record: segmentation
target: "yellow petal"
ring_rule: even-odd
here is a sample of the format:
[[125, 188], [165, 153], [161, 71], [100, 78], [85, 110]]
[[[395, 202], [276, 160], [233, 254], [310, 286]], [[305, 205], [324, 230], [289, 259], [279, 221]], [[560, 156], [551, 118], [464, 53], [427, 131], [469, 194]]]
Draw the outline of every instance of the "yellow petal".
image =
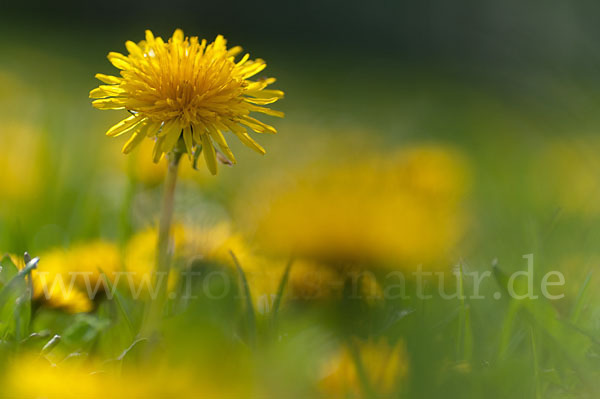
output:
[[112, 96], [117, 96], [122, 94], [126, 91], [118, 86], [112, 85], [102, 85], [90, 91], [89, 98], [102, 98]]
[[248, 98], [244, 98], [244, 101], [254, 104], [259, 105], [267, 105], [275, 102], [279, 100], [280, 99], [279, 97], [263, 98], [250, 98], [246, 97]]
[[256, 119], [249, 116], [245, 116], [240, 119], [241, 123], [249, 127], [253, 130], [258, 133], [269, 133], [273, 134], [277, 133], [275, 128]]
[[143, 52], [139, 47], [137, 44], [132, 41], [126, 41], [125, 45], [130, 54], [131, 54], [138, 57], [143, 57]]
[[152, 158], [154, 163], [158, 163], [162, 157], [163, 153], [161, 149], [162, 145], [163, 140], [164, 142], [164, 137], [160, 137], [156, 139], [155, 144], [153, 148], [153, 153]]
[[149, 46], [152, 46], [154, 44], [154, 40], [155, 40], [154, 36], [151, 30], [146, 30], [145, 33], [146, 42], [147, 42]]
[[193, 124], [192, 132], [194, 141], [199, 144], [203, 143], [202, 142], [202, 137], [201, 137], [207, 129], [203, 124], [197, 122]]
[[227, 50], [227, 57], [233, 57], [233, 58], [243, 51], [243, 48], [240, 46], [235, 46]]
[[91, 103], [95, 108], [103, 110], [118, 109], [123, 109], [125, 108], [125, 104], [121, 101], [117, 99], [111, 98], [105, 98], [101, 99], [95, 100]]
[[112, 64], [117, 68], [120, 69], [130, 69], [131, 67], [130, 63], [126, 56], [123, 55], [119, 53], [114, 52], [110, 52], [107, 57]]
[[280, 117], [284, 117], [284, 113], [283, 112], [274, 110], [267, 108], [254, 105], [249, 105], [249, 109], [252, 111], [258, 112], [272, 116]]
[[102, 74], [98, 72], [95, 76], [95, 78], [107, 84], [117, 84], [121, 83], [122, 79], [122, 78], [109, 75]]
[[182, 128], [179, 126], [179, 122], [177, 119], [173, 119], [169, 121], [164, 123], [161, 130], [158, 134], [158, 137], [163, 137], [169, 135], [173, 130]]
[[244, 144], [262, 155], [264, 155], [266, 152], [262, 146], [261, 146], [249, 136], [246, 132], [234, 131], [233, 132], [240, 140]]
[[271, 77], [272, 78], [261, 79], [258, 81], [254, 82], [250, 82], [248, 86], [247, 85], [247, 90], [261, 90], [268, 86], [276, 81], [276, 79]]
[[236, 160], [225, 139], [221, 131], [216, 129], [212, 126], [209, 127], [210, 134], [214, 141], [218, 144], [220, 149], [225, 155], [232, 163], [236, 163]]
[[203, 154], [208, 168], [212, 175], [216, 175], [217, 171], [217, 163], [215, 150], [213, 145], [208, 134], [203, 134], [202, 137]]
[[139, 117], [137, 115], [133, 115], [119, 122], [110, 128], [105, 134], [110, 137], [115, 137], [125, 133], [131, 130], [137, 126], [141, 122], [145, 120], [145, 118]]
[[262, 90], [255, 89], [253, 90], [247, 90], [244, 94], [257, 98], [271, 98], [276, 97], [280, 99], [284, 97], [284, 92], [280, 90], [272, 90], [268, 89]]
[[158, 131], [162, 125], [161, 123], [153, 122], [149, 122], [148, 125], [148, 127], [146, 131], [146, 136], [152, 138], [157, 136]]
[[181, 128], [178, 123], [175, 128], [171, 129], [169, 133], [168, 134], [164, 136], [164, 140], [162, 146], [162, 151], [166, 153], [170, 151], [174, 148], [178, 141], [181, 135]]
[[174, 43], [178, 43], [183, 42], [184, 38], [184, 34], [182, 30], [183, 29], [176, 29], [173, 34], [172, 38]]
[[[241, 60], [236, 63], [236, 66], [240, 66], [244, 64], [249, 58], [250, 56], [249, 54], [245, 54], [242, 58]], [[232, 55], [234, 54], [231, 54], [231, 50], [229, 50], [230, 55]], [[241, 51], [242, 50], [240, 46], [239, 51]]]
[[145, 130], [144, 128], [139, 131], [133, 133], [133, 134], [130, 138], [125, 144], [122, 149], [123, 154], [128, 154], [134, 149], [143, 141], [146, 136], [145, 134]]
[[193, 140], [191, 126], [187, 125], [183, 130], [183, 136], [186, 149], [187, 153], [191, 160], [193, 153], [192, 155]]
[[257, 74], [263, 70], [267, 67], [266, 63], [261, 59], [257, 59], [252, 63], [248, 63], [243, 66], [242, 67], [240, 73], [243, 79], [246, 79], [253, 76]]

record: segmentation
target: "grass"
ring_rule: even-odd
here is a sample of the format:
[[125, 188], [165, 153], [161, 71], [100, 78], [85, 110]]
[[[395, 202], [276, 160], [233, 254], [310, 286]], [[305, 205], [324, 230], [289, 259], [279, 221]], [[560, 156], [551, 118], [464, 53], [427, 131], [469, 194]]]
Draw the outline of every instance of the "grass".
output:
[[[272, 274], [276, 293], [271, 313], [259, 313], [244, 264], [233, 256], [241, 283], [217, 300], [201, 295], [205, 287], [223, 293], [224, 281], [199, 282], [192, 288], [199, 297], [188, 301], [171, 300], [162, 325], [160, 349], [148, 351], [146, 340], [138, 335], [148, 302], [134, 299], [119, 285], [112, 298], [98, 296], [91, 313], [72, 315], [30, 300], [24, 278], [34, 263], [21, 271], [5, 256], [0, 273], [0, 380], [12, 378], [11, 362], [21, 354], [31, 352], [63, 367], [78, 358], [97, 359], [97, 369], [140, 367], [166, 362], [194, 375], [215, 378], [223, 395], [238, 388], [249, 397], [310, 397], [323, 395], [319, 382], [322, 364], [343, 343], [382, 337], [391, 343], [404, 342], [408, 373], [394, 384], [394, 398], [595, 398], [599, 387], [600, 304], [595, 290], [600, 214], [596, 207], [600, 179], [599, 142], [593, 134], [598, 123], [593, 98], [577, 111], [577, 124], [561, 106], [560, 100], [545, 99], [537, 104], [524, 92], [499, 90], [492, 82], [475, 83], [460, 76], [445, 76], [435, 71], [390, 70], [359, 64], [340, 77], [334, 63], [298, 69], [270, 54], [272, 69], [288, 96], [283, 106], [289, 117], [277, 125], [282, 134], [262, 140], [269, 153], [262, 159], [234, 144], [239, 166], [223, 169], [214, 181], [183, 181], [177, 192], [176, 218], [210, 225], [215, 219], [240, 220], [239, 203], [259, 182], [279, 173], [291, 177], [302, 166], [323, 158], [358, 159], [364, 138], [385, 157], [394, 149], [421, 142], [434, 142], [460, 149], [469, 161], [472, 185], [464, 205], [470, 217], [468, 233], [455, 251], [459, 266], [459, 293], [472, 293], [473, 285], [466, 272], [493, 271], [495, 275], [480, 286], [483, 299], [397, 298], [370, 303], [344, 294], [338, 301], [283, 302], [296, 268], [291, 260]], [[86, 98], [94, 72], [110, 69], [98, 44], [77, 57], [67, 45], [54, 50], [23, 42], [27, 48], [2, 42], [0, 46], [9, 61], [0, 65], [0, 106], [2, 157], [8, 159], [12, 148], [7, 138], [24, 123], [40, 134], [42, 156], [21, 153], [1, 174], [0, 247], [4, 252], [40, 254], [52, 247], [63, 247], [98, 237], [124, 244], [134, 233], [155, 219], [161, 188], [131, 182], [116, 144], [101, 134], [117, 117], [93, 111]], [[535, 284], [538, 288], [543, 273], [554, 269], [565, 273], [564, 300], [511, 300], [504, 290], [509, 273], [525, 268], [524, 253], [535, 255]], [[29, 195], [11, 195], [5, 183], [31, 161], [42, 177]], [[367, 365], [358, 348], [351, 348], [363, 396], [374, 396], [385, 383], [371, 380]], [[193, 264], [202, 276], [223, 269], [216, 261]], [[19, 385], [45, 383], [31, 375], [31, 381], [13, 381], [10, 386], [15, 393]], [[550, 82], [537, 88], [544, 93], [560, 90]], [[377, 274], [383, 292], [392, 284]], [[41, 62], [47, 67], [44, 77], [35, 72]], [[415, 282], [409, 282], [408, 292], [415, 294]]]

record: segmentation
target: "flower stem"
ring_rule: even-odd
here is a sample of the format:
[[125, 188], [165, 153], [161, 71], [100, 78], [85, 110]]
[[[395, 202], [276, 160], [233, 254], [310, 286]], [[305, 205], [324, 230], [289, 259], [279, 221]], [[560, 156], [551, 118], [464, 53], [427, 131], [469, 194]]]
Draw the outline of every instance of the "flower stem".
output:
[[159, 324], [167, 298], [167, 291], [168, 279], [171, 262], [171, 255], [169, 251], [171, 239], [171, 228], [174, 208], [175, 192], [179, 162], [183, 154], [177, 146], [175, 149], [167, 154], [168, 167], [165, 179], [164, 190], [159, 222], [156, 258], [155, 271], [153, 285], [156, 290], [156, 295], [152, 298], [146, 320], [142, 329], [142, 335], [154, 334]]
[[[159, 223], [157, 249], [157, 259], [156, 268], [157, 274], [162, 273], [168, 273], [170, 266], [169, 246], [170, 240], [170, 233], [173, 215], [175, 191], [177, 176], [179, 162], [182, 154], [176, 150], [168, 154], [168, 167], [165, 182], [162, 206]], [[161, 288], [167, 288], [162, 283]]]

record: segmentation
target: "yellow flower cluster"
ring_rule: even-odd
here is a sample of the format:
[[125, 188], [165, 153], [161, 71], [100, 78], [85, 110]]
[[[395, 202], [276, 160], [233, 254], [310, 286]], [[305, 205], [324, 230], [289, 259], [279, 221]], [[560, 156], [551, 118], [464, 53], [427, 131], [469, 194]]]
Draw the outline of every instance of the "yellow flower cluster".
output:
[[249, 116], [253, 112], [282, 117], [283, 113], [264, 107], [284, 97], [282, 91], [265, 89], [276, 80], [271, 78], [254, 81], [248, 80], [265, 69], [266, 63], [262, 59], [250, 60], [248, 53], [235, 63], [235, 57], [243, 51], [239, 46], [228, 49], [224, 38], [220, 35], [210, 44], [195, 37], [184, 37], [183, 30], [177, 29], [167, 43], [147, 29], [145, 39], [137, 44], [131, 41], [125, 42], [129, 55], [112, 52], [107, 57], [115, 67], [121, 70], [120, 77], [101, 74], [95, 76], [105, 84], [89, 92], [95, 107], [101, 109], [124, 109], [130, 112], [130, 116], [116, 124], [107, 131], [107, 136], [117, 136], [128, 133], [132, 135], [123, 148], [123, 153], [128, 153], [147, 137], [155, 141], [153, 156], [155, 163], [164, 154], [174, 149], [181, 137], [190, 156], [195, 152], [202, 150], [208, 168], [214, 175], [217, 171], [217, 154], [215, 146], [234, 164], [235, 159], [222, 132], [231, 131], [242, 143], [263, 155], [266, 151], [247, 134], [247, 127], [258, 133], [276, 133], [275, 128]]
[[[93, 301], [88, 292], [94, 291], [104, 273], [109, 277], [122, 268], [121, 255], [117, 245], [105, 241], [97, 240], [90, 242], [78, 244], [68, 249], [55, 248], [40, 254], [40, 261], [37, 269], [32, 272], [33, 290], [33, 298], [44, 302], [48, 307], [59, 308], [72, 313], [87, 312], [93, 309]], [[23, 258], [12, 255], [11, 259], [21, 269], [24, 265]]]
[[210, 372], [199, 373], [195, 374], [192, 368], [153, 363], [149, 366], [134, 369], [125, 368], [120, 372], [109, 369], [105, 370], [106, 366], [88, 360], [74, 364], [67, 362], [52, 364], [43, 357], [36, 355], [21, 355], [11, 362], [3, 378], [2, 395], [18, 398], [44, 398], [55, 399], [108, 397], [113, 398], [156, 398], [179, 397], [194, 397], [200, 394], [206, 397], [226, 396], [231, 397], [242, 397], [244, 387], [239, 381], [224, 383], [216, 379], [210, 378]]
[[461, 154], [449, 148], [431, 145], [408, 148], [386, 157], [376, 156], [348, 164], [320, 166], [315, 171], [299, 178], [296, 184], [284, 184], [264, 198], [259, 194], [254, 205], [256, 209], [251, 225], [256, 227], [256, 236], [264, 242], [266, 248], [283, 253], [290, 253], [336, 265], [364, 263], [387, 265], [391, 267], [410, 267], [446, 259], [463, 234], [467, 222], [461, 203], [464, 198], [468, 181], [468, 169]]
[[[99, 240], [78, 244], [66, 249], [55, 248], [41, 253], [38, 268], [32, 272], [34, 293], [33, 297], [48, 307], [61, 309], [71, 313], [88, 312], [94, 308], [95, 295], [102, 295], [115, 284], [126, 284], [144, 297], [155, 280], [153, 273], [156, 255], [157, 229], [148, 228], [133, 235], [122, 250], [114, 243]], [[173, 226], [171, 247], [177, 267], [172, 269], [167, 281], [169, 291], [174, 290], [179, 279], [178, 272], [187, 269], [196, 261], [202, 261], [225, 267], [232, 277], [236, 278], [238, 271], [230, 252], [234, 253], [248, 281], [255, 308], [261, 313], [269, 313], [273, 305], [286, 269], [287, 259], [270, 257], [258, 253], [248, 245], [241, 235], [233, 232], [229, 223], [223, 222], [207, 228], [177, 224]], [[345, 283], [353, 270], [335, 270], [310, 259], [295, 259], [292, 264], [282, 298], [284, 302], [295, 301], [322, 300], [340, 297]], [[381, 288], [371, 275], [361, 275], [361, 279], [354, 282], [360, 293], [371, 299], [381, 297]], [[20, 268], [24, 267], [23, 258], [11, 255], [13, 262]], [[126, 272], [117, 280], [117, 272]]]
[[[183, 267], [187, 269], [195, 259], [227, 267], [232, 276], [237, 276], [238, 272], [230, 252], [235, 254], [248, 282], [255, 308], [261, 313], [268, 313], [272, 307], [278, 292], [279, 286], [285, 272], [286, 260], [267, 257], [257, 254], [240, 235], [233, 232], [230, 224], [224, 222], [208, 228], [203, 228], [181, 225], [175, 225], [172, 230], [172, 250], [176, 262], [183, 262]], [[325, 267], [313, 261], [298, 259], [293, 262], [284, 292], [284, 300], [316, 300], [340, 296], [344, 283], [344, 274]], [[140, 275], [151, 272], [156, 254], [156, 246], [157, 232], [155, 228], [149, 228], [134, 235], [126, 246], [124, 262], [127, 270]], [[173, 274], [169, 276], [169, 286], [172, 290], [177, 280], [176, 273], [172, 270]]]
[[16, 200], [20, 201], [33, 198], [37, 195], [43, 178], [41, 162], [43, 158], [44, 143], [41, 134], [34, 126], [22, 123], [11, 123], [3, 122], [2, 130], [9, 134], [0, 133], [0, 148], [3, 149], [0, 158], [0, 195], [3, 200]]

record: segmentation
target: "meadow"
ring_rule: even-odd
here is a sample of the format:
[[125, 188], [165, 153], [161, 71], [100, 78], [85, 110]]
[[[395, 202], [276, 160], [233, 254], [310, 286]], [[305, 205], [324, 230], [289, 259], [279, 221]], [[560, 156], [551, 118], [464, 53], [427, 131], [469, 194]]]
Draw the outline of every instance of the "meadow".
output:
[[[145, 320], [154, 300], [151, 275], [157, 256], [157, 230], [167, 168], [165, 159], [154, 165], [150, 139], [126, 156], [120, 152], [127, 139], [105, 137], [104, 132], [128, 114], [94, 109], [87, 94], [98, 85], [95, 73], [116, 73], [105, 57], [110, 50], [126, 53], [125, 40], [143, 40], [142, 30], [130, 36], [54, 33], [0, 39], [0, 295], [0, 397], [112, 397], [301, 398], [596, 398], [600, 390], [600, 304], [597, 290], [600, 229], [600, 158], [598, 82], [582, 76], [519, 70], [477, 76], [456, 70], [410, 65], [398, 59], [356, 58], [351, 54], [316, 54], [307, 48], [293, 50], [274, 45], [248, 45], [238, 38], [228, 40], [269, 63], [261, 77], [278, 77], [273, 87], [286, 93], [274, 106], [285, 118], [262, 117], [279, 133], [252, 135], [266, 150], [264, 157], [227, 136], [238, 163], [220, 166], [214, 177], [200, 157], [196, 171], [185, 154], [180, 164], [169, 248], [171, 271], [164, 281], [168, 293], [158, 321], [148, 330]], [[60, 279], [64, 286], [43, 283]], [[173, 31], [156, 32], [167, 39]]]

